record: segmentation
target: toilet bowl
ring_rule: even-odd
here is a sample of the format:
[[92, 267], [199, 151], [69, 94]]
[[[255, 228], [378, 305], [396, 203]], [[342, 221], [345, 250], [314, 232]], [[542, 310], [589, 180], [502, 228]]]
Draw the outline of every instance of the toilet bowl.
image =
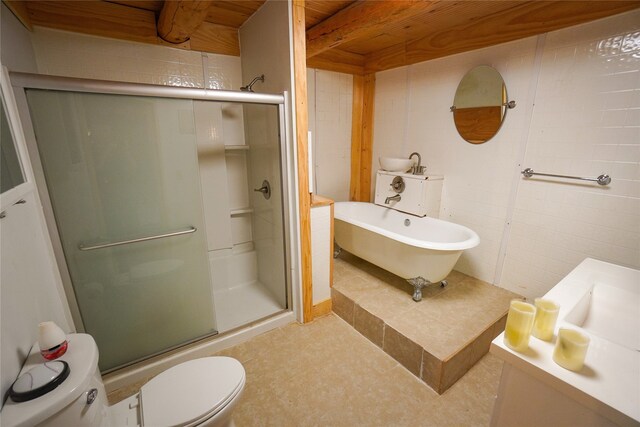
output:
[[[86, 334], [70, 334], [68, 338], [68, 350], [59, 360], [67, 363], [70, 369], [69, 376], [52, 390], [41, 396], [28, 401], [16, 402], [9, 398], [0, 412], [0, 423], [3, 427], [16, 426], [70, 426], [87, 427], [134, 426], [155, 427], [230, 426], [234, 424], [231, 415], [242, 393], [245, 383], [245, 370], [238, 360], [227, 357], [207, 357], [188, 361], [175, 366], [161, 373], [145, 384], [138, 393], [112, 406], [108, 405], [105, 389], [98, 368], [98, 349], [92, 337]], [[21, 370], [21, 375], [47, 361], [41, 355], [36, 343]]]

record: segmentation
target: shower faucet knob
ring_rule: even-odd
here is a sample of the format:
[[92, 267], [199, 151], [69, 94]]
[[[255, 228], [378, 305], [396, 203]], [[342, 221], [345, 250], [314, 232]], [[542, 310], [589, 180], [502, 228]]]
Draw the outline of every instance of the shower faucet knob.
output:
[[262, 185], [262, 187], [254, 189], [255, 192], [261, 192], [265, 198], [266, 200], [270, 199], [271, 193], [271, 189], [270, 184], [267, 180], [263, 180]]

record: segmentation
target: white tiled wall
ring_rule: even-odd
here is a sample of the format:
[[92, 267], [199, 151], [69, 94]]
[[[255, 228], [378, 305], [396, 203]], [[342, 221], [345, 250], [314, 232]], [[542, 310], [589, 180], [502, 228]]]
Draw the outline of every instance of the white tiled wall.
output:
[[592, 177], [605, 173], [611, 175], [612, 182], [608, 187], [544, 180], [520, 180], [511, 232], [501, 285], [518, 292], [531, 296], [543, 294], [587, 256], [636, 268], [640, 267], [640, 12], [632, 13], [549, 34], [546, 39], [524, 165], [538, 171]]
[[241, 70], [239, 57], [211, 54], [168, 47], [124, 41], [38, 27], [35, 27], [32, 38], [39, 73], [72, 77], [110, 80], [187, 87], [203, 87], [205, 80], [209, 89], [238, 89], [241, 85]]
[[[535, 39], [529, 39], [378, 73], [376, 79], [372, 183], [374, 183], [379, 156], [406, 157], [415, 151], [420, 153], [429, 173], [445, 176], [441, 205], [440, 218], [467, 226], [479, 234], [482, 243], [477, 247], [464, 252], [455, 269], [489, 282], [493, 281], [502, 238], [504, 223], [507, 217], [512, 171], [517, 158], [519, 140], [526, 122], [524, 105], [528, 102], [528, 84], [532, 76], [532, 67], [535, 50]], [[482, 145], [469, 144], [460, 137], [455, 128], [450, 110], [458, 83], [469, 69], [479, 64], [492, 65], [501, 73], [506, 83], [510, 99], [515, 99], [520, 107], [510, 111], [502, 129], [491, 141]]]
[[351, 149], [351, 130], [353, 79], [351, 75], [341, 73], [312, 69], [308, 69], [307, 74], [309, 121], [309, 128], [313, 136], [313, 153], [314, 169], [310, 178], [314, 180], [315, 186], [315, 193], [339, 201], [349, 201]]
[[[414, 150], [421, 153], [428, 172], [445, 175], [440, 217], [471, 227], [481, 236], [481, 245], [463, 254], [455, 269], [491, 282], [500, 277], [500, 285], [530, 297], [542, 295], [586, 256], [640, 268], [640, 11], [635, 11], [591, 23], [547, 34], [540, 51], [541, 61], [539, 73], [534, 65], [537, 38], [532, 38], [383, 72], [377, 74], [374, 137], [374, 164], [381, 155], [405, 157]], [[484, 64], [493, 66], [503, 75], [510, 98], [517, 101], [517, 108], [509, 111], [503, 127], [495, 138], [482, 145], [467, 144], [458, 136], [449, 110], [458, 82], [471, 67]], [[613, 177], [613, 183], [607, 188], [545, 180], [523, 180], [515, 171], [526, 167], [543, 172], [592, 176], [607, 173]], [[499, 262], [502, 239], [507, 239], [505, 263]], [[519, 155], [521, 148], [527, 148], [524, 160]], [[508, 216], [513, 204], [513, 217]]]

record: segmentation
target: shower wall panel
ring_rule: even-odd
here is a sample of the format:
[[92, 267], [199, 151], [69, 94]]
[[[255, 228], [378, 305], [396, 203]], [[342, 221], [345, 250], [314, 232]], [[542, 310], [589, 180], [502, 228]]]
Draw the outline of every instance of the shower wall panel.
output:
[[199, 167], [208, 250], [229, 249], [233, 246], [232, 242], [231, 223], [229, 213], [229, 200], [227, 180], [227, 168], [225, 158], [224, 138], [222, 133], [223, 123], [221, 104], [195, 100], [194, 105], [194, 113], [198, 151], [198, 163]]
[[249, 154], [249, 175], [250, 187], [259, 188], [264, 180], [268, 180], [271, 186], [271, 197], [266, 200], [260, 192], [251, 192], [251, 203], [253, 207], [252, 223], [253, 239], [258, 256], [258, 277], [260, 282], [264, 284], [282, 305], [286, 307], [286, 297], [285, 258], [282, 198], [282, 189], [279, 136], [279, 121], [277, 108], [272, 107], [245, 105], [245, 130], [248, 143], [250, 147]]

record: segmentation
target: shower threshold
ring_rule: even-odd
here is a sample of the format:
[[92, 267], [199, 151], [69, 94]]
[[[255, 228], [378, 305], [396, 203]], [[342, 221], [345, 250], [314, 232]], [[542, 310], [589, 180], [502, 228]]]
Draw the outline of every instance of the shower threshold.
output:
[[228, 289], [214, 291], [214, 301], [218, 332], [222, 333], [258, 320], [281, 311], [285, 309], [264, 285], [258, 281], [253, 281]]

